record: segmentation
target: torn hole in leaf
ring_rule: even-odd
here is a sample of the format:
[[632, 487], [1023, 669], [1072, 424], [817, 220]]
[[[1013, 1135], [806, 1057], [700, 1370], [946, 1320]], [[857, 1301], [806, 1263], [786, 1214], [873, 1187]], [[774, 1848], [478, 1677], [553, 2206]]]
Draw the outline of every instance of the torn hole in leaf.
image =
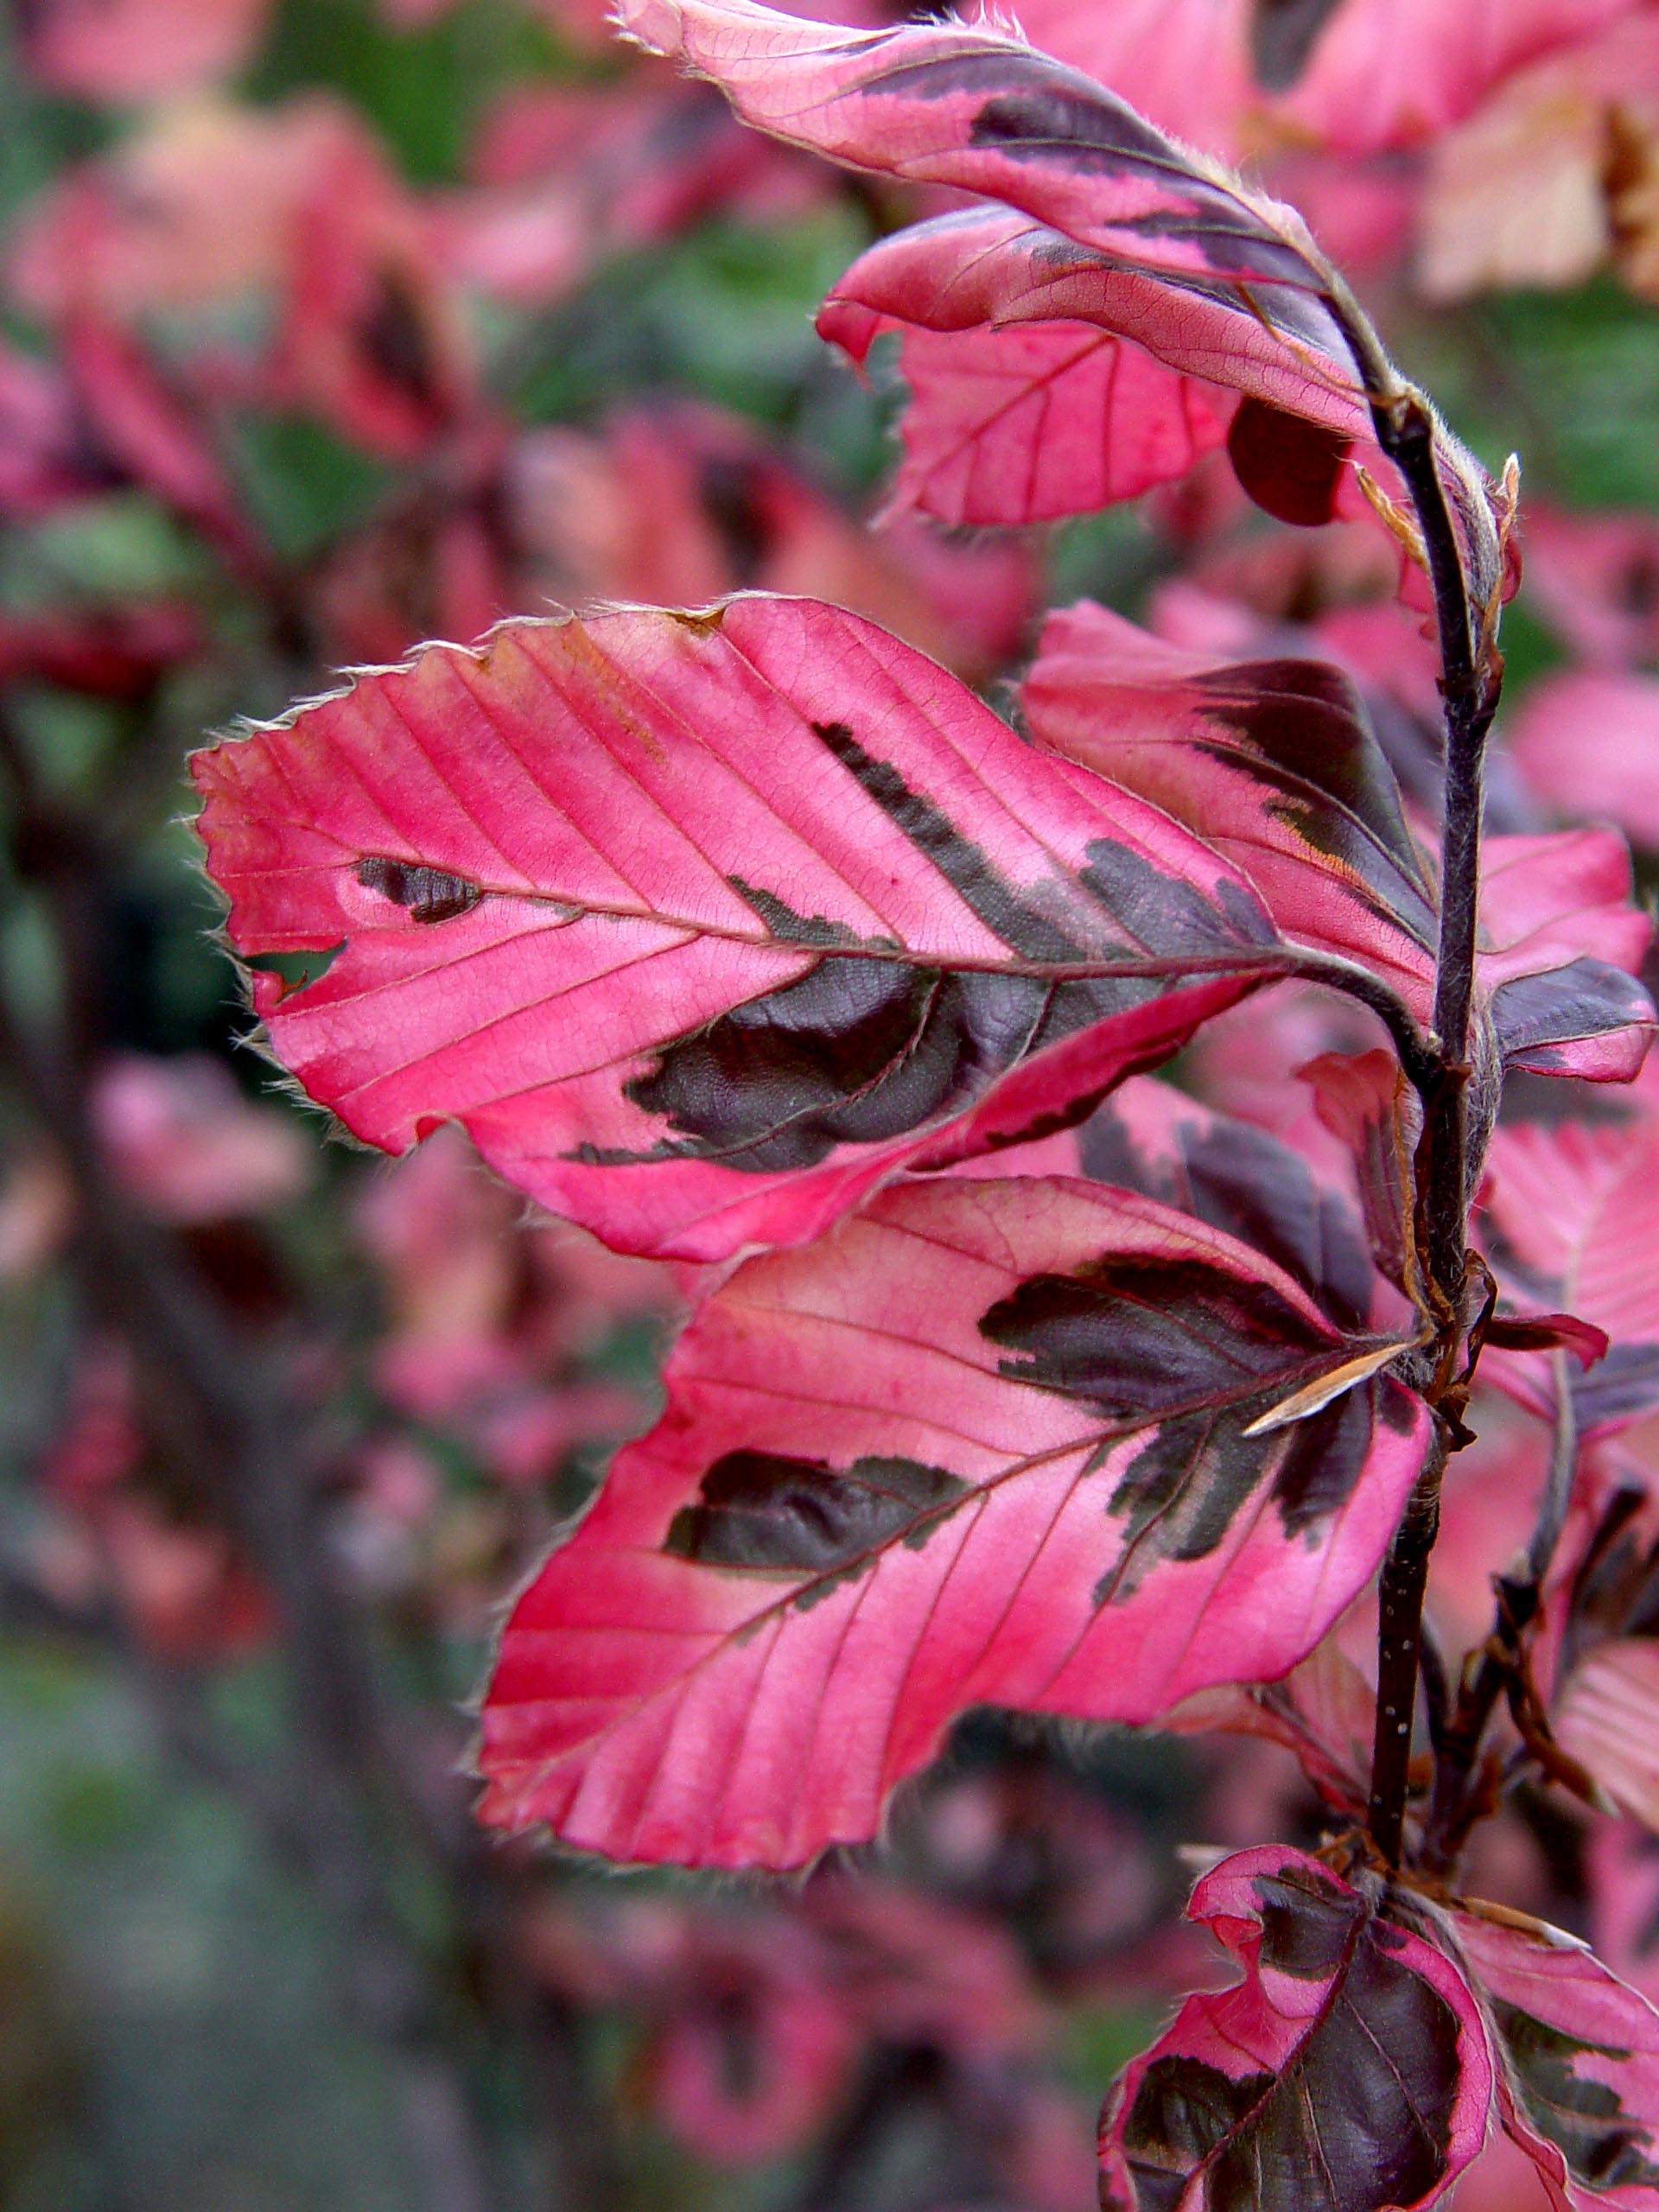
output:
[[1313, 527], [1330, 523], [1337, 515], [1337, 499], [1351, 442], [1350, 438], [1249, 397], [1236, 411], [1227, 437], [1227, 453], [1240, 485], [1255, 504], [1274, 518], [1294, 525]]
[[345, 949], [346, 940], [343, 938], [330, 946], [295, 951], [256, 953], [246, 956], [245, 964], [251, 971], [275, 976], [278, 983], [277, 1003], [281, 1003], [324, 978], [336, 958]]

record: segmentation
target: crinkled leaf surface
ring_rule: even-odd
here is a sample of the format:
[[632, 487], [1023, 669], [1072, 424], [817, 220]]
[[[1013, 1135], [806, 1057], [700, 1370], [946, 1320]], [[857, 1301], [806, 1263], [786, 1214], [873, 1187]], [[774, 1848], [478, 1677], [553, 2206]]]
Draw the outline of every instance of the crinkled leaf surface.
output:
[[[1286, 404], [1328, 421], [1334, 411], [1362, 434], [1369, 421], [1341, 327], [1327, 303], [1325, 268], [1300, 216], [1165, 136], [1113, 92], [1003, 30], [952, 22], [912, 23], [874, 35], [804, 22], [744, 0], [624, 0], [618, 20], [636, 39], [717, 82], [744, 119], [774, 136], [856, 168], [972, 192], [1023, 212], [1049, 233], [1011, 232], [1016, 264], [1056, 257], [1089, 272], [1153, 279], [1165, 297], [1167, 328], [1156, 350], [1175, 366], [1190, 344], [1221, 371], [1236, 356], [1254, 377], [1263, 327], [1282, 367]], [[1145, 289], [1128, 294], [1145, 321], [1152, 317]]]
[[[1434, 861], [1411, 826], [1398, 785], [1350, 679], [1327, 663], [1288, 659], [1232, 663], [1160, 639], [1098, 605], [1084, 602], [1051, 616], [1020, 699], [1032, 733], [1045, 748], [1084, 763], [1172, 812], [1247, 874], [1285, 936], [1368, 966], [1426, 1023], [1432, 1006], [1437, 906]], [[1477, 979], [1501, 1054], [1512, 1069], [1624, 1081], [1638, 1070], [1653, 1035], [1654, 1009], [1632, 973], [1645, 952], [1651, 924], [1631, 903], [1629, 855], [1614, 832], [1590, 830], [1491, 839], [1485, 848]]]
[[[905, 458], [893, 486], [893, 508], [917, 507], [950, 525], [1021, 525], [1102, 508], [1181, 476], [1224, 440], [1232, 403], [1214, 386], [1169, 368], [1110, 328], [1090, 327], [1090, 317], [1053, 321], [1064, 264], [1032, 270], [1030, 289], [1000, 303], [999, 318], [953, 325], [941, 300], [910, 325], [869, 305], [905, 263], [942, 251], [948, 285], [968, 234], [1025, 230], [1035, 244], [1048, 237], [1015, 216], [976, 211], [912, 228], [856, 264], [818, 315], [818, 330], [861, 366], [878, 336], [900, 330], [899, 365], [911, 397], [899, 424]], [[1012, 242], [1006, 259], [986, 271], [1002, 290], [1020, 275]], [[1029, 302], [1034, 320], [1018, 312]]]
[[1455, 1936], [1491, 2024], [1500, 2064], [1497, 2094], [1504, 2127], [1537, 2164], [1553, 2200], [1565, 2212], [1611, 2205], [1629, 2212], [1652, 2212], [1659, 2204], [1659, 2014], [1576, 1941], [1539, 1925], [1530, 1931], [1459, 1910], [1452, 1916]]
[[285, 995], [275, 975], [256, 975], [253, 997], [279, 1058], [361, 1139], [397, 1152], [453, 1118], [510, 1179], [620, 1248], [702, 1260], [813, 1235], [876, 1181], [913, 1160], [938, 1162], [1063, 1118], [1126, 1074], [1168, 1055], [1207, 1015], [1253, 986], [1276, 942], [1257, 901], [1228, 865], [1159, 811], [1071, 763], [1045, 762], [944, 670], [868, 623], [820, 603], [753, 595], [693, 617], [647, 610], [504, 626], [476, 652], [442, 646], [194, 760], [211, 872], [231, 898], [230, 940], [244, 956], [340, 948], [325, 976]]
[[1242, 1964], [1244, 1979], [1224, 1993], [1191, 1997], [1158, 2043], [1128, 2068], [1103, 2115], [1101, 2202], [1111, 2212], [1407, 2212], [1434, 2203], [1484, 2145], [1492, 2096], [1492, 2070], [1480, 2012], [1453, 1963], [1422, 1936], [1386, 1917], [1373, 1899], [1302, 1853], [1270, 1845], [1229, 1858], [1198, 1884], [1187, 1909]]
[[1215, 1681], [1281, 1673], [1306, 1653], [1376, 1567], [1425, 1450], [1424, 1408], [1395, 1382], [1373, 1372], [1305, 1421], [1247, 1434], [1283, 1398], [1374, 1345], [1328, 1318], [1291, 1276], [1235, 1238], [1148, 1198], [1070, 1180], [936, 1179], [893, 1187], [814, 1246], [750, 1261], [702, 1303], [667, 1368], [669, 1406], [657, 1429], [620, 1454], [597, 1502], [517, 1602], [483, 1709], [484, 1817], [510, 1829], [544, 1821], [569, 1842], [622, 1859], [787, 1866], [876, 1830], [890, 1789], [934, 1755], [951, 1719], [976, 1703], [1138, 1720]]
[[[617, 20], [639, 41], [714, 79], [751, 124], [857, 168], [970, 191], [1033, 219], [1046, 236], [1015, 224], [995, 244], [970, 223], [875, 250], [836, 290], [853, 303], [850, 323], [833, 318], [827, 332], [857, 354], [868, 348], [871, 317], [916, 328], [959, 331], [978, 324], [988, 342], [1006, 323], [1059, 316], [1137, 339], [1171, 369], [1205, 376], [1344, 439], [1367, 434], [1370, 420], [1328, 270], [1300, 216], [1159, 131], [1116, 93], [1008, 34], [954, 22], [916, 23], [873, 34], [806, 22], [744, 0], [621, 0]], [[1465, 545], [1476, 604], [1512, 588], [1491, 480], [1456, 441], [1437, 430], [1438, 461]], [[1097, 378], [1050, 388], [1050, 406], [1064, 416], [1074, 397], [1085, 425], [1100, 420]], [[953, 414], [916, 424], [912, 445], [930, 451], [951, 435]], [[1242, 479], [1276, 512], [1257, 442]], [[1010, 497], [1001, 521], [1020, 521], [1016, 471], [988, 472]], [[1305, 439], [1288, 442], [1294, 477], [1308, 474]], [[1051, 268], [1074, 279], [1047, 293]]]
[[840, 278], [817, 318], [819, 333], [862, 366], [879, 336], [899, 333], [899, 364], [911, 393], [900, 425], [906, 454], [893, 497], [950, 523], [1014, 525], [1101, 508], [1180, 476], [1224, 438], [1239, 391], [1276, 410], [1296, 410], [1338, 439], [1365, 435], [1370, 418], [1336, 363], [1311, 385], [1306, 366], [1267, 324], [1173, 292], [1164, 280], [1124, 268], [1019, 213], [981, 206], [912, 226], [874, 246]]

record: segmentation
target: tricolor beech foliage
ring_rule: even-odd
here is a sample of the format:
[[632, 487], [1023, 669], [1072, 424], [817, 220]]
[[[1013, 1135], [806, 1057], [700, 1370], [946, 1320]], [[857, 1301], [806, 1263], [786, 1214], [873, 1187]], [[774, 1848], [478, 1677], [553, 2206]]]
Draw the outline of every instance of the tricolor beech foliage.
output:
[[[621, 1252], [679, 1262], [696, 1302], [665, 1371], [666, 1404], [512, 1606], [481, 1712], [482, 1818], [623, 1861], [784, 1869], [879, 1834], [892, 1796], [971, 1707], [1262, 1735], [1296, 1751], [1338, 1825], [1317, 1854], [1264, 1845], [1215, 1865], [1190, 1906], [1243, 1969], [1231, 1989], [1194, 1997], [1107, 2100], [1100, 2183], [1109, 2212], [1382, 2211], [1433, 2205], [1506, 2133], [1556, 2206], [1659, 2207], [1659, 2015], [1570, 1937], [1459, 1892], [1463, 1845], [1507, 1785], [1530, 1776], [1650, 1815], [1656, 1763], [1616, 1756], [1611, 1715], [1649, 1679], [1655, 1540], [1627, 1433], [1658, 1402], [1659, 1289], [1621, 1265], [1610, 1217], [1652, 1212], [1652, 1122], [1580, 1087], [1636, 1083], [1655, 1025], [1624, 842], [1598, 828], [1478, 838], [1501, 604], [1516, 586], [1513, 472], [1492, 480], [1400, 373], [1300, 217], [1165, 136], [1112, 92], [997, 28], [941, 22], [849, 32], [734, 0], [622, 0], [624, 29], [718, 85], [747, 123], [852, 168], [968, 198], [873, 246], [833, 288], [818, 327], [858, 364], [889, 334], [910, 392], [895, 499], [949, 523], [1022, 524], [1135, 496], [1225, 447], [1243, 489], [1281, 520], [1386, 527], [1440, 643], [1446, 771], [1433, 810], [1406, 791], [1362, 685], [1301, 648], [1241, 659], [1170, 643], [1087, 602], [1051, 615], [1008, 722], [914, 646], [829, 603], [751, 592], [690, 611], [627, 607], [503, 624], [475, 647], [437, 645], [195, 758], [202, 838], [273, 1053], [359, 1140], [401, 1154], [454, 1122], [506, 1180]], [[1494, 1627], [1454, 1680], [1424, 1636], [1424, 1588], [1448, 1457], [1468, 1441], [1471, 1382], [1480, 1357], [1554, 1440], [1536, 1525], [1501, 1584]], [[1331, 995], [1364, 1040], [1311, 1063], [1316, 1161], [1148, 1077], [1216, 1017], [1289, 980]], [[1375, 12], [1354, 3], [1325, 43], [1309, 10], [1300, 93], [1367, 146], [1412, 135], [1391, 96], [1373, 130], [1355, 107]], [[1491, 5], [1433, 43], [1430, 108], [1457, 105], [1464, 66], [1498, 68], [1549, 43], [1536, 9]], [[1499, 1119], [1514, 1077], [1565, 1102], [1531, 1120]], [[1376, 1681], [1351, 1639], [1376, 1585]]]

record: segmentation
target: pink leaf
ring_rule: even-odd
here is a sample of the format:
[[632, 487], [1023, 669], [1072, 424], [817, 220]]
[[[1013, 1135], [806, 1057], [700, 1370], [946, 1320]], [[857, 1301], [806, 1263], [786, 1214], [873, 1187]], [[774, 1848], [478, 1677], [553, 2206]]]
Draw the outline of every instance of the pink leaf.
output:
[[1589, 1837], [1586, 1866], [1593, 1949], [1624, 1982], [1636, 1988], [1652, 2005], [1659, 1990], [1659, 1834], [1635, 1821], [1600, 1823]]
[[1659, 848], [1659, 677], [1585, 669], [1550, 672], [1530, 686], [1504, 725], [1510, 752], [1529, 787], [1550, 807], [1577, 816], [1604, 816], [1614, 821], [1645, 851]]
[[1528, 1929], [1462, 1910], [1451, 1916], [1457, 1942], [1490, 2020], [1499, 2059], [1498, 2100], [1504, 2128], [1535, 2162], [1558, 2212], [1588, 2212], [1608, 2203], [1629, 2212], [1651, 2212], [1659, 2197], [1659, 2016], [1576, 1940], [1535, 1923]]
[[[1251, 69], [1249, 0], [1024, 0], [1017, 17], [1033, 43], [1109, 86], [1161, 129], [1204, 149], [1231, 159], [1243, 151], [1241, 124], [1259, 99]], [[995, 9], [975, 11], [994, 24], [998, 19]]]
[[[982, 223], [970, 212], [959, 230], [934, 225], [874, 251], [841, 287], [861, 310], [912, 327], [963, 328], [1011, 321], [1077, 320], [1141, 341], [1167, 365], [1255, 395], [1345, 437], [1366, 434], [1370, 422], [1334, 280], [1299, 215], [1162, 136], [1114, 93], [1013, 36], [957, 23], [911, 24], [873, 35], [805, 24], [748, 0], [621, 0], [617, 21], [636, 40], [717, 82], [743, 118], [772, 136], [866, 171], [976, 193], [1033, 219], [1005, 226], [988, 251]], [[1503, 503], [1478, 464], [1444, 431], [1436, 432], [1439, 463], [1467, 550], [1477, 605], [1508, 588]], [[868, 321], [836, 327], [830, 332], [861, 353], [870, 341]], [[960, 283], [985, 304], [971, 314], [955, 290]], [[1277, 393], [1258, 390], [1270, 368]]]
[[747, 0], [624, 0], [618, 19], [633, 37], [717, 82], [744, 119], [777, 137], [857, 168], [969, 191], [1020, 211], [1049, 233], [1014, 232], [1016, 267], [1051, 257], [1097, 285], [1104, 270], [1122, 272], [1133, 312], [1151, 321], [1147, 279], [1160, 288], [1172, 346], [1198, 351], [1224, 367], [1239, 353], [1250, 363], [1260, 352], [1245, 327], [1264, 331], [1290, 391], [1322, 421], [1336, 409], [1359, 431], [1368, 421], [1342, 329], [1327, 303], [1324, 267], [1300, 217], [1167, 140], [1116, 94], [1016, 38], [983, 28], [946, 23], [910, 24], [873, 35], [805, 23]]
[[1417, 1270], [1414, 1252], [1414, 1156], [1421, 1128], [1421, 1108], [1392, 1053], [1378, 1050], [1358, 1055], [1326, 1053], [1305, 1065], [1298, 1072], [1313, 1088], [1319, 1122], [1349, 1147], [1354, 1162], [1363, 1212], [1376, 1263], [1391, 1281], [1408, 1293], [1414, 1287]]
[[[1089, 766], [1172, 812], [1242, 869], [1287, 938], [1343, 955], [1373, 970], [1422, 1021], [1430, 1013], [1438, 915], [1434, 863], [1409, 826], [1397, 783], [1351, 684], [1329, 664], [1288, 659], [1226, 664], [1214, 654], [1168, 645], [1103, 608], [1084, 602], [1051, 616], [1021, 695], [1027, 721], [1040, 745]], [[1624, 1082], [1636, 1074], [1652, 1039], [1655, 1011], [1632, 974], [1645, 953], [1652, 925], [1630, 902], [1629, 857], [1616, 836], [1592, 830], [1489, 840], [1482, 887], [1478, 977], [1505, 1064], [1535, 1072]]]
[[1376, 1568], [1425, 1449], [1424, 1408], [1394, 1382], [1373, 1375], [1308, 1420], [1255, 1437], [1246, 1432], [1290, 1389], [1344, 1364], [1363, 1343], [1325, 1316], [1292, 1278], [1236, 1239], [1147, 1198], [1075, 1182], [934, 1180], [891, 1189], [815, 1247], [751, 1261], [702, 1303], [668, 1366], [669, 1409], [655, 1432], [620, 1453], [601, 1497], [517, 1604], [483, 1709], [484, 1818], [508, 1829], [543, 1822], [570, 1843], [616, 1858], [728, 1865], [798, 1865], [831, 1843], [874, 1834], [891, 1789], [934, 1756], [952, 1719], [982, 1701], [1100, 1719], [1145, 1719], [1211, 1683], [1281, 1673], [1309, 1650]]
[[1597, 1643], [1569, 1672], [1551, 1707], [1551, 1729], [1560, 1746], [1582, 1764], [1618, 1806], [1643, 1821], [1649, 1828], [1659, 1828], [1659, 1738], [1653, 1720], [1659, 1706], [1659, 1645], [1647, 1637], [1624, 1637]]
[[117, 105], [150, 100], [200, 89], [234, 73], [249, 61], [264, 30], [271, 0], [34, 0], [19, 35], [22, 63], [54, 92], [95, 102]]
[[1160, 1726], [1177, 1734], [1245, 1734], [1290, 1750], [1326, 1804], [1346, 1822], [1363, 1820], [1366, 1814], [1376, 1700], [1376, 1688], [1341, 1648], [1338, 1633], [1327, 1636], [1309, 1657], [1274, 1683], [1224, 1685], [1195, 1694], [1161, 1719]]
[[442, 647], [194, 760], [212, 871], [232, 899], [231, 939], [244, 956], [342, 948], [324, 976], [286, 995], [275, 975], [255, 976], [253, 999], [283, 1061], [362, 1139], [398, 1153], [453, 1118], [507, 1178], [622, 1249], [700, 1259], [812, 1234], [906, 1161], [943, 1162], [1084, 1111], [1083, 1100], [1166, 1055], [1281, 959], [1262, 910], [1230, 868], [1157, 810], [1069, 763], [1042, 761], [945, 671], [865, 621], [811, 601], [744, 596], [696, 616], [642, 610], [503, 626], [477, 654]]
[[[1572, 513], [1542, 505], [1529, 505], [1524, 534], [1531, 604], [1579, 661], [1601, 669], [1619, 670], [1659, 657], [1659, 517], [1640, 510]], [[1574, 735], [1592, 739], [1600, 734], [1599, 719], [1580, 720]], [[1544, 686], [1529, 685], [1522, 702], [1529, 704]], [[1601, 807], [1592, 802], [1593, 810], [1618, 813], [1617, 807]], [[1562, 718], [1572, 730], [1574, 718]]]
[[[1580, 1431], [1589, 1435], [1625, 1427], [1659, 1403], [1659, 1125], [1643, 1099], [1626, 1116], [1604, 1124], [1572, 1121], [1506, 1123], [1493, 1136], [1483, 1222], [1502, 1280], [1524, 1304], [1556, 1303], [1612, 1340], [1605, 1357], [1570, 1383]], [[1548, 1371], [1504, 1355], [1491, 1360], [1492, 1376], [1539, 1411], [1551, 1402]]]
[[[1659, 25], [1649, 9], [1623, 0], [1604, 0], [1599, 13], [1606, 28], [1515, 74], [1461, 124], [1440, 136], [1429, 150], [1421, 213], [1421, 273], [1424, 289], [1443, 300], [1491, 286], [1559, 286], [1580, 283], [1617, 247], [1622, 248], [1632, 276], [1641, 276], [1651, 250], [1640, 188], [1641, 160], [1630, 170], [1608, 157], [1628, 121], [1638, 145], [1645, 136], [1659, 69]], [[1535, 0], [1548, 17], [1572, 18], [1548, 0]]]
[[1437, 0], [1337, 0], [1337, 4], [1262, 11], [1269, 25], [1275, 16], [1289, 26], [1276, 48], [1262, 53], [1264, 81], [1281, 95], [1274, 110], [1333, 148], [1349, 154], [1367, 154], [1433, 137], [1473, 110], [1503, 77], [1541, 54], [1577, 41], [1633, 7], [1636, 0], [1463, 0], [1450, 9]]
[[1189, 824], [1250, 878], [1285, 934], [1363, 962], [1425, 1014], [1437, 930], [1433, 869], [1408, 827], [1393, 774], [1346, 677], [1320, 661], [1263, 660], [1233, 664], [1167, 644], [1106, 609], [1087, 601], [1050, 616], [1020, 696], [1026, 717], [1038, 742], [1130, 788]]
[[1232, 1856], [1198, 1883], [1187, 1909], [1242, 1964], [1245, 1979], [1226, 1991], [1190, 1998], [1153, 2050], [1130, 2065], [1103, 2114], [1101, 2201], [1107, 2212], [1186, 2212], [1254, 2203], [1280, 2212], [1408, 2212], [1433, 2204], [1482, 2149], [1494, 2082], [1484, 2025], [1470, 1991], [1451, 1961], [1420, 1935], [1387, 1916], [1372, 1880], [1356, 1889], [1300, 1852], [1270, 1845]]
[[[906, 330], [899, 359], [911, 396], [900, 424], [906, 457], [893, 484], [893, 507], [915, 506], [950, 525], [1020, 525], [1104, 508], [1180, 475], [1223, 440], [1227, 409], [1211, 388], [1167, 369], [1127, 340], [1080, 323], [1044, 322], [1017, 326], [987, 323], [957, 334], [922, 326]], [[819, 331], [832, 340], [848, 331], [848, 350], [854, 354], [880, 329], [872, 323], [852, 334], [845, 289], [820, 313]]]

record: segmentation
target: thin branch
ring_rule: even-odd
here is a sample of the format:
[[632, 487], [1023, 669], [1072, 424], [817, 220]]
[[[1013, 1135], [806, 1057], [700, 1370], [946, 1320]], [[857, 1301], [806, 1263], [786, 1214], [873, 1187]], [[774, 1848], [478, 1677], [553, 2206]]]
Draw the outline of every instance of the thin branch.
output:
[[1565, 1353], [1554, 1355], [1556, 1414], [1549, 1467], [1521, 1573], [1495, 1578], [1495, 1615], [1492, 1627], [1463, 1686], [1436, 1752], [1433, 1789], [1425, 1831], [1424, 1863], [1433, 1872], [1451, 1870], [1479, 1812], [1481, 1753], [1492, 1716], [1520, 1677], [1527, 1637], [1538, 1614], [1545, 1582], [1565, 1523], [1579, 1457], [1578, 1429]]
[[1369, 1815], [1370, 1835], [1389, 1866], [1398, 1867], [1402, 1858], [1413, 1730], [1421, 1665], [1422, 1612], [1430, 1557], [1440, 1526], [1440, 1489], [1449, 1448], [1445, 1427], [1437, 1422], [1430, 1454], [1413, 1491], [1382, 1573], [1379, 1594], [1379, 1675]]

